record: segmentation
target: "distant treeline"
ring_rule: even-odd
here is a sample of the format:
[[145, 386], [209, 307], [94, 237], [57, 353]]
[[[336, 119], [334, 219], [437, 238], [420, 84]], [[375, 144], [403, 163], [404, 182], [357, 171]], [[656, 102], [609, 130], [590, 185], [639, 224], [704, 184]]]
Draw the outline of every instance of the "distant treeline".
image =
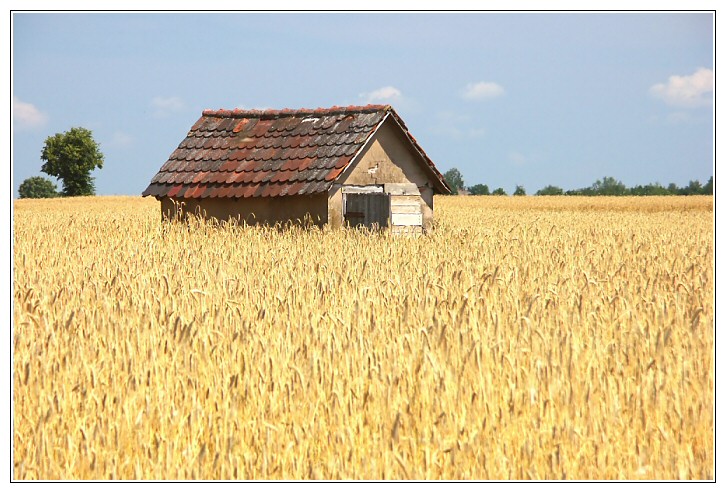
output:
[[[692, 180], [686, 187], [679, 187], [674, 183], [670, 183], [666, 188], [658, 183], [637, 186], [629, 188], [619, 181], [612, 177], [605, 177], [601, 180], [599, 179], [589, 187], [565, 191], [560, 187], [549, 185], [537, 191], [535, 195], [541, 196], [564, 195], [587, 196], [645, 196], [668, 195], [713, 195], [713, 176], [711, 176], [707, 183], [702, 185], [698, 180]], [[478, 184], [466, 188], [469, 195], [507, 195], [503, 189], [499, 188], [490, 193], [488, 185]], [[512, 195], [527, 195], [523, 186], [517, 185]]]

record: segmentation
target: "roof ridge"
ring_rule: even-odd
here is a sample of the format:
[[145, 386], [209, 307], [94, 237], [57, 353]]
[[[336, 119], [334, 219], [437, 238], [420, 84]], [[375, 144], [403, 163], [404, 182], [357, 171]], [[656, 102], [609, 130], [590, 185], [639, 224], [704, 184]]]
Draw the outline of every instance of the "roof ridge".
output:
[[353, 105], [347, 106], [335, 106], [328, 108], [321, 108], [311, 109], [307, 108], [295, 109], [286, 108], [278, 110], [272, 109], [259, 110], [238, 108], [232, 109], [220, 109], [218, 110], [206, 109], [202, 112], [202, 116], [207, 116], [225, 118], [277, 118], [285, 116], [313, 116], [317, 115], [321, 116], [350, 113], [369, 113], [383, 111], [388, 111], [392, 109], [391, 105], [370, 105], [360, 106]]

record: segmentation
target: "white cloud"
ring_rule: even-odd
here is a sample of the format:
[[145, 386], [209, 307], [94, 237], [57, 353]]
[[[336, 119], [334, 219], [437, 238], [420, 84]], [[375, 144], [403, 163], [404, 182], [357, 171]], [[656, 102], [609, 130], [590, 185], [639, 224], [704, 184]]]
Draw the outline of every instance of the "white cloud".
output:
[[18, 127], [28, 129], [41, 127], [48, 122], [48, 115], [41, 111], [35, 106], [32, 104], [21, 101], [15, 97], [13, 99], [13, 117]]
[[154, 109], [153, 116], [157, 118], [165, 118], [184, 109], [185, 105], [181, 98], [173, 96], [174, 97], [154, 97], [151, 102], [151, 105]]
[[438, 136], [450, 138], [455, 140], [470, 139], [478, 139], [486, 136], [488, 130], [484, 127], [473, 127], [471, 116], [450, 111], [437, 112], [436, 118], [432, 120], [434, 124], [427, 129], [433, 134]]
[[463, 131], [455, 126], [440, 124], [439, 125], [429, 128], [429, 131], [436, 136], [445, 137], [456, 140], [462, 139], [463, 135]]
[[691, 111], [685, 110], [676, 111], [663, 115], [651, 115], [647, 120], [648, 123], [654, 125], [665, 125], [669, 126], [686, 125], [696, 125], [710, 123], [710, 115], [705, 117], [703, 116], [698, 116]]
[[121, 131], [116, 131], [113, 135], [110, 144], [112, 147], [121, 148], [125, 148], [130, 146], [133, 142], [133, 138], [132, 136]]
[[692, 116], [686, 112], [674, 112], [667, 115], [665, 120], [668, 124], [672, 125], [685, 124], [691, 123], [694, 121]]
[[652, 86], [649, 91], [652, 96], [662, 100], [668, 105], [677, 107], [692, 108], [710, 105], [712, 101], [714, 75], [712, 70], [704, 68], [699, 68], [693, 75], [680, 76], [676, 75], [670, 76], [667, 83], [660, 83]]
[[521, 165], [525, 164], [528, 160], [528, 159], [525, 155], [521, 153], [516, 151], [513, 151], [508, 154], [508, 158], [511, 163], [517, 165]]
[[471, 83], [467, 84], [462, 93], [462, 97], [467, 100], [478, 101], [495, 98], [504, 94], [504, 90], [498, 83], [481, 81], [482, 82]]
[[534, 164], [542, 162], [546, 157], [546, 156], [543, 152], [536, 150], [529, 152], [522, 152], [518, 150], [514, 150], [507, 153], [507, 158], [510, 163], [515, 166], [521, 166]]
[[364, 100], [368, 104], [376, 102], [395, 102], [400, 100], [402, 96], [402, 92], [394, 86], [386, 86], [366, 93], [362, 93], [358, 96]]

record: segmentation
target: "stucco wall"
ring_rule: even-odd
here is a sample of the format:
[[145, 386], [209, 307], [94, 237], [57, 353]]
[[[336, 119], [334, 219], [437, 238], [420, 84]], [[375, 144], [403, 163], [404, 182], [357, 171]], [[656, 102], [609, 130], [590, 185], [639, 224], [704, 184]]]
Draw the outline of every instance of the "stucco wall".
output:
[[433, 190], [431, 179], [425, 170], [427, 165], [414, 149], [396, 123], [390, 117], [383, 124], [375, 136], [363, 149], [357, 160], [337, 181], [335, 186], [330, 191], [328, 201], [328, 222], [334, 227], [338, 227], [343, 223], [342, 212], [342, 198], [341, 185], [367, 185], [391, 183], [415, 183], [421, 192], [420, 202], [422, 207], [423, 225], [427, 231], [431, 228], [433, 221]]
[[[289, 196], [271, 198], [209, 199], [188, 199], [184, 200], [183, 210], [190, 214], [201, 211], [209, 218], [213, 217], [221, 221], [225, 221], [232, 217], [250, 224], [269, 223], [267, 224], [294, 222], [292, 223], [304, 222], [306, 214], [310, 214], [313, 224], [322, 225], [326, 223], [328, 215], [326, 194], [317, 194], [315, 195]], [[163, 215], [167, 217], [174, 217], [176, 213], [176, 208], [170, 199], [166, 198], [161, 201], [161, 210]]]

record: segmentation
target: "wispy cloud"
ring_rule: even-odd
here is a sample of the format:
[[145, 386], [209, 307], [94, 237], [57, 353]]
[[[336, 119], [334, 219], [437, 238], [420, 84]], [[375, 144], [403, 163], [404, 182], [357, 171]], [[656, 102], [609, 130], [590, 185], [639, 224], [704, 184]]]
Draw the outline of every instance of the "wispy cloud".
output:
[[665, 125], [669, 126], [684, 125], [690, 125], [711, 124], [710, 115], [706, 117], [702, 116], [698, 116], [691, 111], [681, 110], [669, 113], [665, 115], [653, 115], [648, 118], [648, 123], [656, 125]]
[[402, 92], [397, 88], [393, 86], [386, 86], [379, 88], [372, 91], [359, 94], [359, 97], [364, 100], [367, 104], [376, 103], [391, 103], [400, 101], [402, 97]]
[[694, 119], [690, 113], [684, 112], [675, 112], [669, 114], [666, 118], [666, 122], [671, 125], [688, 124], [693, 123]]
[[482, 138], [488, 133], [485, 127], [473, 127], [471, 123], [471, 116], [448, 111], [438, 113], [433, 121], [433, 125], [428, 129], [432, 134], [457, 140]]
[[174, 96], [170, 97], [154, 97], [151, 102], [151, 105], [154, 110], [152, 115], [156, 118], [164, 118], [181, 111], [185, 108], [185, 104], [181, 98]]
[[523, 152], [519, 150], [511, 150], [507, 155], [507, 159], [512, 165], [516, 166], [520, 166], [529, 165], [541, 162], [545, 158], [545, 154], [540, 151], [535, 150], [530, 152]]
[[502, 86], [494, 82], [479, 81], [481, 82], [470, 83], [465, 87], [461, 94], [464, 99], [472, 101], [481, 101], [498, 97], [504, 94], [504, 90]]
[[117, 131], [113, 133], [110, 143], [111, 146], [117, 148], [127, 148], [131, 146], [134, 140], [132, 136], [124, 132], [120, 131]]
[[478, 127], [480, 128], [469, 128], [466, 133], [468, 137], [474, 139], [478, 138], [482, 138], [486, 136], [488, 132], [486, 128], [482, 127]]
[[49, 119], [47, 114], [41, 111], [33, 104], [24, 102], [15, 97], [13, 99], [13, 118], [19, 128], [28, 129], [39, 128], [45, 125]]
[[700, 68], [691, 75], [682, 76], [676, 75], [670, 76], [667, 83], [659, 83], [652, 86], [649, 91], [652, 96], [662, 100], [667, 104], [671, 106], [687, 108], [692, 108], [711, 105], [712, 101], [714, 75], [712, 69]]
[[525, 155], [520, 152], [516, 151], [512, 151], [508, 154], [508, 158], [511, 163], [517, 165], [521, 165], [525, 164], [528, 160], [528, 159]]

